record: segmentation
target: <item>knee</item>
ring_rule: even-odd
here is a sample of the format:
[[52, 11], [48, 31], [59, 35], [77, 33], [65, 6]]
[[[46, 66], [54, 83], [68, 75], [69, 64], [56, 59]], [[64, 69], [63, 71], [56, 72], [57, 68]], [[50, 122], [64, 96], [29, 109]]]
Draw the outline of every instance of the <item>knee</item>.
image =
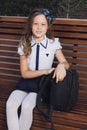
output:
[[33, 102], [23, 101], [22, 106], [22, 110], [26, 111], [29, 110], [27, 111], [32, 111], [35, 107], [36, 104]]
[[26, 111], [29, 110], [31, 111], [35, 108], [36, 104], [36, 100], [37, 94], [35, 93], [29, 93], [29, 95], [23, 100], [22, 105], [22, 110]]

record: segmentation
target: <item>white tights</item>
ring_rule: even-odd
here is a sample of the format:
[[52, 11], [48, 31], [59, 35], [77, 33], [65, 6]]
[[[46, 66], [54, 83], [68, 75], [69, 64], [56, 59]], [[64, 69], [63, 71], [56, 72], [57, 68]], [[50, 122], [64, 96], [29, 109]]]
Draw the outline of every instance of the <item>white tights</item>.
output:
[[[18, 90], [16, 90], [12, 92], [8, 100], [7, 101], [6, 106], [7, 122], [8, 130], [30, 130], [32, 124], [33, 114], [33, 110], [36, 105], [36, 101], [37, 93], [31, 92], [32, 93], [28, 93]], [[18, 116], [18, 109], [21, 104], [21, 113], [19, 119]]]

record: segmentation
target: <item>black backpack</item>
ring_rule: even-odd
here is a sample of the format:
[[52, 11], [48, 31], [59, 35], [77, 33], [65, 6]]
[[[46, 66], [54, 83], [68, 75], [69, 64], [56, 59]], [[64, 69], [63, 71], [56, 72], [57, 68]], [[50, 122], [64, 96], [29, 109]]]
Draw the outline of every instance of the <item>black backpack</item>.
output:
[[[79, 79], [79, 78], [78, 74], [76, 70], [67, 70], [66, 73], [66, 77], [62, 80], [64, 81], [61, 81], [57, 83], [56, 84], [56, 79], [52, 79], [52, 74], [53, 76], [54, 70], [51, 74], [47, 75], [43, 75], [40, 83], [40, 90], [37, 96], [37, 107], [38, 109], [41, 113], [45, 117], [47, 121], [51, 122], [51, 130], [53, 130], [53, 124], [51, 119], [52, 115], [52, 111], [55, 110], [63, 111], [67, 111], [67, 112], [71, 110], [76, 103], [78, 95]], [[47, 104], [50, 108], [49, 114], [45, 112], [45, 110], [43, 108], [43, 102], [47, 103]]]

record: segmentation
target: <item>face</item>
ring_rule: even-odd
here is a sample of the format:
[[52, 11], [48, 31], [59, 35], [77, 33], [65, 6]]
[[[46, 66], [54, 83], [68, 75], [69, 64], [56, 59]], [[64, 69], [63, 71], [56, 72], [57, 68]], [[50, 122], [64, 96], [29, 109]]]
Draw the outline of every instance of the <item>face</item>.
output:
[[48, 29], [48, 24], [46, 18], [43, 14], [38, 14], [40, 15], [35, 16], [33, 20], [32, 26], [32, 30], [33, 36], [37, 43], [38, 42], [39, 42], [43, 40], [44, 36], [45, 36]]

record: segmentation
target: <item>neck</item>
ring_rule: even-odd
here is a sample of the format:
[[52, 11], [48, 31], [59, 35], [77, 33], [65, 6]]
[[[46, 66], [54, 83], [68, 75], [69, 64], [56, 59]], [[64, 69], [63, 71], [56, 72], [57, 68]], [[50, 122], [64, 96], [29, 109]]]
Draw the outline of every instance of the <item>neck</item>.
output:
[[44, 37], [40, 38], [38, 38], [33, 36], [34, 41], [37, 43], [39, 43], [43, 41]]

